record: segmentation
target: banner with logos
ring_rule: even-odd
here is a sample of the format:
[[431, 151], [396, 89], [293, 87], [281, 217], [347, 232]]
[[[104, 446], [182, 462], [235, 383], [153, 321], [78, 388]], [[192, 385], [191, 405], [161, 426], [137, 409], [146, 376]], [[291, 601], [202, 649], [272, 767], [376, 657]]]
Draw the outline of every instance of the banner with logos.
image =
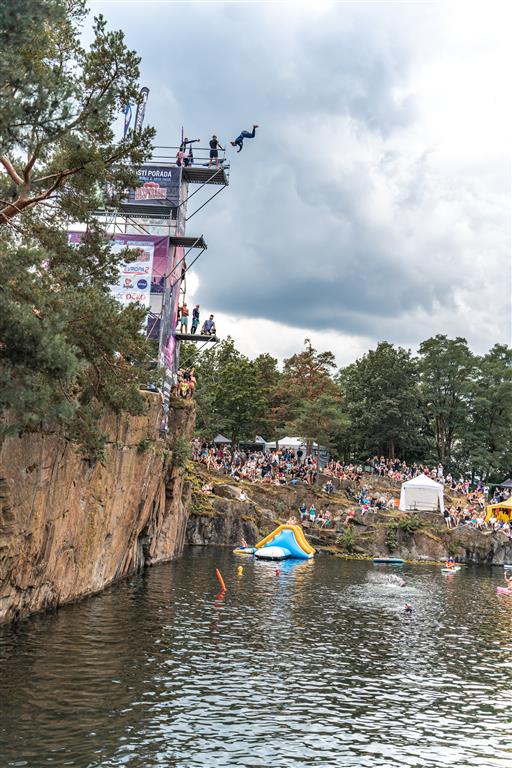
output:
[[140, 167], [138, 175], [142, 185], [138, 188], [129, 190], [127, 199], [122, 203], [121, 208], [136, 209], [142, 212], [147, 209], [167, 209], [179, 207], [181, 176], [181, 167], [148, 164]]
[[[134, 302], [140, 303], [148, 309], [150, 305], [150, 294], [155, 291], [153, 286], [163, 285], [164, 277], [166, 273], [169, 255], [169, 237], [162, 237], [146, 235], [114, 234], [113, 238], [112, 251], [117, 254], [127, 247], [135, 252], [134, 256], [120, 265], [118, 281], [110, 286], [110, 291], [120, 303], [124, 305]], [[80, 232], [69, 232], [69, 243], [79, 243], [84, 233]]]

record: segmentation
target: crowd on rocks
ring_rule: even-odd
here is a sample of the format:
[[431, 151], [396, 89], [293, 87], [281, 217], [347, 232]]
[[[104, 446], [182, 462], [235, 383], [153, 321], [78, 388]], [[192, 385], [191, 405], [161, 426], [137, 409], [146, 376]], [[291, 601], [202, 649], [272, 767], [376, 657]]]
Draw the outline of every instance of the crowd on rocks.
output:
[[497, 488], [491, 499], [487, 500], [487, 494], [477, 487], [475, 491], [469, 493], [465, 500], [467, 504], [458, 503], [445, 507], [444, 514], [445, 521], [448, 528], [462, 527], [475, 528], [482, 531], [501, 532], [512, 538], [512, 532], [511, 521], [494, 514], [488, 519], [486, 514], [487, 504], [494, 505], [507, 500], [510, 496], [510, 490]]
[[[443, 464], [439, 463], [431, 468], [425, 464], [421, 464], [414, 463], [410, 465], [399, 459], [386, 459], [382, 457], [375, 456], [368, 459], [367, 463], [377, 475], [401, 483], [412, 479], [418, 475], [423, 474], [433, 480], [443, 485], [446, 489], [450, 490], [454, 493], [468, 495], [471, 491], [471, 484], [469, 480], [461, 475], [457, 477], [453, 476], [450, 472], [445, 473]], [[483, 482], [479, 481], [476, 489], [478, 493], [486, 493], [486, 488]]]
[[203, 464], [209, 469], [217, 470], [235, 480], [241, 480], [279, 485], [295, 485], [301, 482], [311, 486], [316, 482], [318, 474], [317, 462], [315, 458], [310, 456], [304, 457], [302, 450], [284, 449], [264, 452], [256, 451], [246, 451], [224, 446], [216, 446], [197, 439], [193, 441], [192, 454], [192, 459]]
[[[479, 481], [473, 490], [468, 480], [462, 477], [454, 478], [449, 472], [445, 476], [442, 464], [430, 468], [422, 464], [408, 465], [402, 461], [374, 457], [361, 465], [330, 461], [322, 472], [329, 476], [321, 488], [328, 494], [334, 493], [333, 477], [356, 484], [356, 489], [348, 487], [344, 490], [354, 503], [354, 509], [335, 518], [329, 509], [317, 511], [313, 504], [309, 509], [303, 504], [299, 510], [300, 522], [310, 527], [331, 528], [335, 522], [350, 526], [357, 514], [362, 518], [366, 513], [391, 511], [397, 508], [399, 502], [396, 494], [376, 492], [363, 483], [363, 472], [370, 466], [374, 475], [401, 483], [422, 473], [441, 483], [454, 494], [465, 497], [445, 508], [444, 517], [448, 528], [463, 526], [483, 530], [500, 531], [512, 537], [511, 522], [493, 517], [486, 521], [486, 505], [502, 502], [510, 496], [510, 491], [497, 489], [492, 498], [488, 499], [489, 488]], [[285, 448], [268, 452], [233, 449], [229, 446], [218, 446], [196, 439], [193, 442], [193, 459], [205, 465], [208, 470], [212, 469], [220, 472], [235, 480], [280, 485], [314, 484], [318, 476], [317, 460], [313, 457], [303, 455], [303, 451]]]

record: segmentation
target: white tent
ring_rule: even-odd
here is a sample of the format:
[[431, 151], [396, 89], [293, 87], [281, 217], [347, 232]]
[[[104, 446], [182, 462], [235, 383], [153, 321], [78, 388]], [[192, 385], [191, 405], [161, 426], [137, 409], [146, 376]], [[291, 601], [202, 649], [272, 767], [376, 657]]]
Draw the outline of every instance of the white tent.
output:
[[401, 488], [399, 509], [403, 511], [436, 511], [439, 509], [443, 514], [444, 510], [444, 487], [422, 473], [414, 478], [403, 483]]
[[[299, 437], [291, 437], [287, 436], [278, 440], [279, 448], [289, 448], [297, 450], [301, 449], [305, 450], [306, 446], [303, 439]], [[276, 447], [276, 442], [266, 443], [267, 448], [271, 448], [272, 449]], [[316, 449], [318, 447], [316, 442], [313, 442], [312, 446]]]

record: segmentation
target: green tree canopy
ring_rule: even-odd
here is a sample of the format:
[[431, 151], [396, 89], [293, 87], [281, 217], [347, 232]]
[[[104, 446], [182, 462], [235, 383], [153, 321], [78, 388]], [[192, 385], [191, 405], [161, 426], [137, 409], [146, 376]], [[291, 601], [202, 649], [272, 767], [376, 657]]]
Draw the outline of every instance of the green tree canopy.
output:
[[87, 51], [81, 44], [81, 32], [87, 13], [85, 0], [17, 0], [0, 4], [0, 163], [3, 171], [0, 177], [0, 226], [11, 224], [23, 212], [39, 207], [39, 216], [51, 221], [65, 214], [79, 221], [88, 221], [96, 208], [101, 207], [107, 187], [111, 204], [117, 204], [125, 189], [137, 183], [136, 168], [147, 158], [154, 133], [152, 128], [117, 139], [112, 125], [126, 104], [139, 100], [139, 57], [125, 46], [123, 32], [107, 30], [106, 22], [101, 15], [93, 21], [93, 41]]
[[380, 342], [375, 349], [370, 351], [352, 364], [341, 370], [339, 377], [339, 381], [346, 397], [347, 411], [351, 421], [352, 437], [361, 450], [367, 453], [383, 453], [389, 457], [410, 458], [418, 449], [419, 412], [418, 414], [419, 395], [416, 364], [409, 351], [386, 342]]
[[[125, 47], [122, 32], [109, 32], [102, 17], [94, 21], [92, 43], [86, 51], [80, 41], [86, 12], [83, 0], [23, 0], [0, 4], [0, 400], [4, 431], [28, 428], [41, 424], [63, 424], [69, 435], [80, 439], [98, 454], [102, 448], [97, 419], [107, 410], [141, 412], [145, 405], [139, 389], [148, 379], [144, 364], [151, 351], [140, 332], [146, 310], [134, 305], [124, 308], [110, 295], [109, 287], [117, 278], [119, 265], [127, 253], [113, 255], [109, 240], [94, 213], [112, 200], [116, 202], [126, 186], [136, 182], [134, 167], [149, 156], [152, 129], [117, 140], [112, 125], [125, 102], [138, 98], [138, 57]], [[69, 220], [81, 222], [84, 233], [81, 244], [70, 246], [66, 231]]]
[[455, 443], [462, 438], [467, 422], [471, 389], [471, 380], [474, 374], [477, 361], [469, 349], [465, 338], [448, 339], [446, 335], [437, 335], [421, 343], [419, 349], [419, 369], [421, 380], [421, 392], [427, 416], [427, 424], [429, 433], [433, 438], [435, 450], [439, 461], [448, 463], [452, 461]]

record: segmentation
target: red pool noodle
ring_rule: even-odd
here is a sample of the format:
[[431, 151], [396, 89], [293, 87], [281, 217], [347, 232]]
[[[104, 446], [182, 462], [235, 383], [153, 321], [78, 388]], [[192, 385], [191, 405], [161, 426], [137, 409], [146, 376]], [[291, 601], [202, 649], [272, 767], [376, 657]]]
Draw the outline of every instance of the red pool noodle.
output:
[[224, 592], [226, 591], [226, 587], [222, 576], [218, 568], [216, 568], [216, 575], [218, 579], [221, 586], [221, 591]]

